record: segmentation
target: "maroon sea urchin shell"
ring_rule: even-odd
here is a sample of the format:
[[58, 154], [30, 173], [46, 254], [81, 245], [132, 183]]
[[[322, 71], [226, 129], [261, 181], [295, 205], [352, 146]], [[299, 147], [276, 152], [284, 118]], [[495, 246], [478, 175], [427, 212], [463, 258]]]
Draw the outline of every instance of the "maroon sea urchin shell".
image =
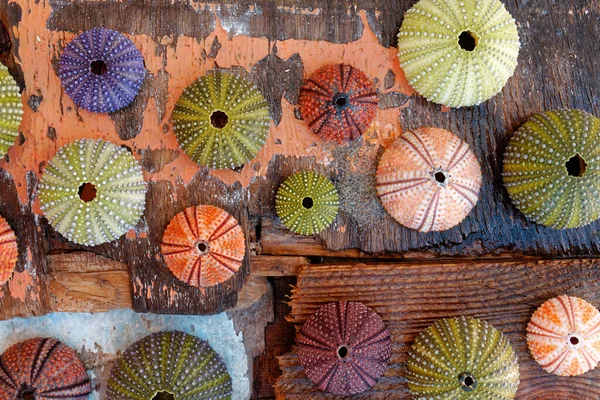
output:
[[361, 71], [349, 65], [341, 64], [325, 65], [310, 76], [301, 89], [299, 101], [300, 109], [303, 118], [314, 133], [327, 140], [334, 140], [340, 142], [354, 139], [361, 135], [370, 125], [376, 114], [378, 102], [378, 96], [369, 78]]
[[350, 395], [362, 392], [372, 387], [384, 372], [391, 354], [391, 342], [390, 335], [382, 319], [372, 310], [360, 302], [340, 301], [324, 305], [306, 321], [297, 337], [299, 359], [309, 379], [322, 390], [340, 395]]
[[91, 392], [91, 385], [83, 365], [73, 350], [56, 339], [50, 338], [34, 338], [13, 345], [0, 356], [0, 398], [4, 400], [12, 400], [33, 398], [37, 400], [65, 399], [78, 400], [86, 400]]

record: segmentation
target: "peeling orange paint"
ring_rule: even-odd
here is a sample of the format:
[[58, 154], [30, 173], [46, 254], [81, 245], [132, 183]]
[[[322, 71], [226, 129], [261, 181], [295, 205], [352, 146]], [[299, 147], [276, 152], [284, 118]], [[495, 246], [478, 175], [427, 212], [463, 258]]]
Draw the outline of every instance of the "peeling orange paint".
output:
[[14, 272], [12, 279], [8, 282], [8, 286], [10, 291], [10, 296], [21, 301], [21, 302], [25, 302], [28, 292], [33, 300], [37, 300], [37, 295], [29, 290], [28, 289], [33, 287], [34, 283], [34, 279], [26, 269], [22, 272]]

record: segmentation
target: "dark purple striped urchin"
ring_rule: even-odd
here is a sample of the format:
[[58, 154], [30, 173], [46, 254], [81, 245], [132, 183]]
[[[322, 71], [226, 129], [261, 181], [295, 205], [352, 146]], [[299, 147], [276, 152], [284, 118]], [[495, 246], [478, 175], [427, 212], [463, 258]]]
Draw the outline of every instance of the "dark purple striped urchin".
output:
[[145, 77], [146, 73], [143, 56], [131, 40], [118, 32], [103, 28], [94, 28], [80, 34], [67, 45], [62, 54], [59, 61], [59, 75], [63, 88], [76, 105], [89, 111], [100, 113], [110, 113], [125, 107], [130, 104], [138, 93]]

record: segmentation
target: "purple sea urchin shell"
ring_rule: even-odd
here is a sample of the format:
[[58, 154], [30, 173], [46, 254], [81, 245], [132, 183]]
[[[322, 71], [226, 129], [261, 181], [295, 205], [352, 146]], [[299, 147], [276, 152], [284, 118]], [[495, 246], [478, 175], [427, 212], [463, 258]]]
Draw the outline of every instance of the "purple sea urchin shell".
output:
[[62, 54], [59, 61], [59, 75], [63, 88], [76, 105], [89, 111], [100, 113], [110, 113], [125, 107], [131, 103], [139, 91], [146, 74], [143, 57], [132, 41], [118, 32], [102, 28], [94, 28], [80, 34], [67, 45]]

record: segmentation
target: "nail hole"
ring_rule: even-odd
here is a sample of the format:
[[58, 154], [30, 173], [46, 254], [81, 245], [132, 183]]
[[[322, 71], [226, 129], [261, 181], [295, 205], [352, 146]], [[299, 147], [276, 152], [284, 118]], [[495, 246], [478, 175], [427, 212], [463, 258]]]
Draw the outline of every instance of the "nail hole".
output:
[[465, 386], [471, 387], [474, 383], [474, 379], [470, 376], [466, 376], [468, 377], [465, 377], [464, 382]]
[[90, 63], [90, 71], [94, 74], [99, 76], [104, 75], [107, 71], [107, 67], [106, 63], [102, 60], [95, 60]]
[[18, 396], [17, 400], [36, 400], [36, 398], [33, 390], [29, 389], [25, 389], [27, 390], [22, 390]]
[[436, 172], [434, 175], [435, 180], [440, 183], [444, 183], [446, 179], [446, 177], [444, 173], [442, 172]]
[[572, 345], [577, 345], [579, 343], [579, 339], [577, 337], [572, 336], [569, 340]]
[[91, 183], [88, 182], [81, 185], [78, 190], [78, 194], [81, 200], [87, 203], [88, 202], [92, 201], [96, 198], [97, 192], [96, 186]]
[[313, 199], [309, 197], [304, 197], [302, 201], [302, 204], [304, 208], [309, 209], [313, 207], [314, 203], [313, 204]]
[[222, 129], [223, 128], [227, 125], [228, 121], [228, 116], [226, 113], [219, 110], [215, 110], [211, 115], [210, 119], [213, 126], [214, 127], [218, 129]]
[[344, 359], [348, 354], [348, 348], [345, 346], [340, 346], [337, 351], [338, 355], [341, 359]]
[[565, 164], [567, 171], [570, 176], [578, 177], [582, 177], [586, 170], [587, 164], [583, 158], [578, 154], [570, 158]]
[[163, 391], [164, 392], [159, 392], [151, 399], [154, 400], [174, 400], [174, 395], [170, 393]]
[[458, 43], [461, 48], [466, 51], [472, 51], [476, 48], [479, 39], [477, 35], [473, 32], [468, 30], [461, 33], [458, 38]]
[[199, 242], [197, 245], [197, 247], [200, 253], [204, 254], [204, 253], [208, 252], [209, 248], [209, 244], [206, 242]]
[[338, 93], [333, 97], [332, 102], [333, 104], [339, 108], [341, 108], [345, 107], [348, 103], [348, 97], [346, 94], [342, 93]]

